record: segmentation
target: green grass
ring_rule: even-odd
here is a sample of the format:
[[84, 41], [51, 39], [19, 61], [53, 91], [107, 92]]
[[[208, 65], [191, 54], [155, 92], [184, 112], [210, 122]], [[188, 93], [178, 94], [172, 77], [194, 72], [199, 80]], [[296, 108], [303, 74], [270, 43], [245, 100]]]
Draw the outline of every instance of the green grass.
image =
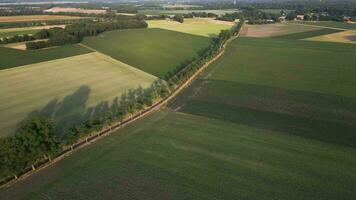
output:
[[270, 131], [266, 131], [232, 123], [195, 116], [161, 111], [143, 120], [138, 121], [76, 153], [55, 165], [36, 174], [8, 189], [0, 189], [0, 195], [6, 199], [136, 199], [174, 200], [189, 199], [261, 199], [265, 200], [274, 199], [287, 199], [291, 200], [308, 199], [318, 200], [335, 199], [352, 199], [356, 194], [354, 188], [356, 180], [356, 150], [342, 147]]
[[87, 53], [91, 52], [89, 50], [78, 45], [68, 45], [60, 47], [40, 50], [31, 51], [27, 51], [8, 48], [0, 46], [0, 53], [1, 57], [0, 62], [0, 70], [19, 66], [36, 63], [45, 61], [73, 56]]
[[186, 19], [185, 18], [184, 23], [179, 23], [174, 21], [158, 20], [151, 20], [147, 21], [149, 28], [160, 28], [175, 31], [186, 33], [203, 36], [211, 37], [215, 37], [219, 34], [221, 30], [229, 29], [235, 24], [233, 23], [224, 23], [216, 21], [217, 20], [202, 18], [195, 18], [193, 19]]
[[40, 30], [31, 29], [27, 30], [15, 30], [11, 31], [4, 29], [0, 29], [0, 38], [2, 38], [12, 36], [19, 35], [30, 34], [34, 34], [40, 31]]
[[91, 115], [101, 115], [107, 111], [113, 103], [117, 96], [120, 103], [120, 98], [123, 93], [130, 89], [135, 89], [140, 86], [145, 87], [149, 86], [156, 78], [151, 75], [108, 57], [99, 53], [88, 54], [59, 59], [0, 71], [0, 137], [2, 137], [13, 134], [21, 121], [27, 117], [40, 115], [46, 117], [53, 117], [56, 122], [56, 129], [61, 135], [74, 124], [80, 123]]
[[240, 38], [229, 46], [225, 55], [215, 63], [202, 79], [185, 93], [173, 104], [173, 108], [190, 113], [229, 121], [268, 130], [273, 130], [326, 142], [348, 146], [356, 148], [356, 80], [353, 75], [356, 71], [355, 65], [356, 61], [356, 45], [288, 40]]
[[308, 21], [297, 21], [292, 23], [295, 23], [311, 25], [322, 26], [333, 28], [348, 29], [352, 30], [356, 30], [356, 24], [349, 23], [343, 22], [325, 21], [310, 22]]
[[277, 36], [277, 38], [284, 39], [304, 39], [308, 38], [321, 36], [335, 33], [342, 32], [341, 30], [329, 29], [325, 28], [325, 29], [316, 30], [303, 32], [299, 33], [288, 34], [288, 35]]
[[85, 38], [83, 42], [84, 44], [93, 48], [116, 59], [161, 78], [164, 78], [168, 72], [178, 67], [188, 60], [190, 60], [198, 56], [198, 52], [208, 47], [210, 44], [211, 39], [204, 37], [172, 31], [160, 29], [136, 29], [132, 30], [127, 30], [107, 32], [95, 37], [91, 37]]

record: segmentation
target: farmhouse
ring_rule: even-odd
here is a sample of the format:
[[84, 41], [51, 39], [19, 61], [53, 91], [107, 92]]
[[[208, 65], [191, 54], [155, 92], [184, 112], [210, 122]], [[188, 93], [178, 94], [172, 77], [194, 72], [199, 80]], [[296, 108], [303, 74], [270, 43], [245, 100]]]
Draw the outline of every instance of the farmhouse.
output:
[[285, 22], [286, 20], [286, 16], [282, 16], [278, 18], [280, 22]]
[[306, 15], [297, 15], [296, 19], [299, 20], [304, 20], [305, 16]]

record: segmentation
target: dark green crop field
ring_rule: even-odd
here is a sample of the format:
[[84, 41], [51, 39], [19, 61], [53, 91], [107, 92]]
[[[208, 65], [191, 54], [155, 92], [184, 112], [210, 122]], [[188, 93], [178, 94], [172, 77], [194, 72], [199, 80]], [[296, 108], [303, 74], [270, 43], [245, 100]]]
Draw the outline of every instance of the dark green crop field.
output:
[[28, 51], [14, 49], [2, 47], [0, 47], [0, 53], [1, 57], [0, 62], [0, 70], [3, 69], [9, 68], [41, 62], [46, 61], [63, 58], [87, 53], [92, 52], [85, 48], [78, 45], [67, 45], [60, 47], [40, 50]]
[[0, 196], [6, 199], [135, 199], [155, 200], [208, 199], [287, 199], [291, 200], [310, 199], [318, 200], [325, 199], [352, 199], [356, 194], [354, 189], [356, 180], [356, 150], [275, 132], [262, 130], [227, 122], [191, 115], [161, 111], [131, 125], [108, 137], [78, 152], [61, 162], [17, 184], [13, 188], [0, 190]]
[[84, 44], [125, 63], [161, 78], [164, 78], [167, 73], [179, 66], [186, 61], [190, 60], [198, 56], [198, 52], [208, 47], [211, 40], [205, 37], [199, 36], [161, 29], [138, 29], [134, 30], [127, 30], [115, 31], [104, 33], [96, 37], [85, 38], [83, 42]]
[[[263, 39], [240, 38], [229, 46], [224, 57], [216, 62], [206, 74], [192, 87], [173, 105], [174, 109], [179, 109], [184, 112], [225, 120], [268, 130], [273, 130], [326, 142], [352, 147], [356, 147], [356, 80], [352, 74], [356, 74], [356, 46], [324, 43], [289, 40]], [[181, 102], [185, 103], [181, 107]]]
[[291, 34], [279, 36], [276, 36], [276, 38], [285, 39], [303, 39], [307, 38], [320, 36], [334, 33], [343, 32], [340, 30], [330, 29], [324, 28], [326, 29], [323, 29], [311, 31], [304, 32]]

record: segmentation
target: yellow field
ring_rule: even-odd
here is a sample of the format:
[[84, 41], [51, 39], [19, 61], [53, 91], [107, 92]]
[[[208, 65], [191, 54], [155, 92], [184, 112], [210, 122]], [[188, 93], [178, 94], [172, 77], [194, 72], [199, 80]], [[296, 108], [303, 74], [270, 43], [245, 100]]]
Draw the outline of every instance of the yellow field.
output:
[[183, 24], [175, 21], [167, 20], [155, 20], [147, 21], [149, 28], [159, 28], [186, 33], [203, 36], [207, 36], [209, 37], [218, 35], [220, 31], [224, 29], [228, 29], [234, 25], [234, 23], [232, 22], [227, 22], [219, 21], [209, 18], [194, 18], [190, 19], [185, 19]]
[[314, 37], [306, 39], [306, 40], [315, 41], [333, 42], [346, 43], [356, 44], [356, 30], [347, 30], [349, 31], [345, 31], [337, 33], [330, 34]]
[[120, 98], [122, 94], [130, 89], [135, 89], [141, 86], [144, 88], [149, 86], [156, 78], [156, 77], [125, 64], [99, 53], [91, 53], [82, 55], [13, 68], [0, 71], [0, 137], [11, 134], [15, 130], [19, 123], [31, 113], [39, 110], [43, 113], [46, 113], [60, 121], [75, 114], [75, 119], [68, 119], [68, 121], [79, 120], [84, 114], [89, 112], [91, 107], [94, 111], [101, 106], [106, 107], [111, 105], [115, 97]]
[[288, 23], [274, 23], [276, 24], [255, 25], [245, 25], [242, 31], [241, 32], [241, 36], [248, 37], [256, 37], [261, 38], [279, 36], [290, 34], [303, 32], [317, 30], [322, 29], [318, 27], [304, 26], [300, 26]]
[[7, 22], [18, 22], [37, 21], [41, 21], [56, 20], [60, 20], [77, 19], [82, 17], [71, 16], [53, 15], [25, 15], [23, 16], [1, 16], [0, 19], [0, 23]]

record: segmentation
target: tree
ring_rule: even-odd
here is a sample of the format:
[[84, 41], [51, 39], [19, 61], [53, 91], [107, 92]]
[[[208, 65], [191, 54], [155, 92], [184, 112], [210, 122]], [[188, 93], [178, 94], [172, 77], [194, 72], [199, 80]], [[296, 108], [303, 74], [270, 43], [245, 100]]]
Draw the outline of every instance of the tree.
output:
[[182, 23], [184, 22], [184, 18], [183, 15], [178, 14], [174, 16], [173, 19], [175, 21]]
[[59, 149], [59, 143], [56, 138], [54, 132], [54, 124], [53, 120], [39, 117], [34, 118], [24, 122], [19, 130], [15, 136], [16, 140], [18, 141], [20, 146], [26, 154], [28, 164], [33, 163], [40, 159], [42, 156], [49, 157], [55, 152]]

